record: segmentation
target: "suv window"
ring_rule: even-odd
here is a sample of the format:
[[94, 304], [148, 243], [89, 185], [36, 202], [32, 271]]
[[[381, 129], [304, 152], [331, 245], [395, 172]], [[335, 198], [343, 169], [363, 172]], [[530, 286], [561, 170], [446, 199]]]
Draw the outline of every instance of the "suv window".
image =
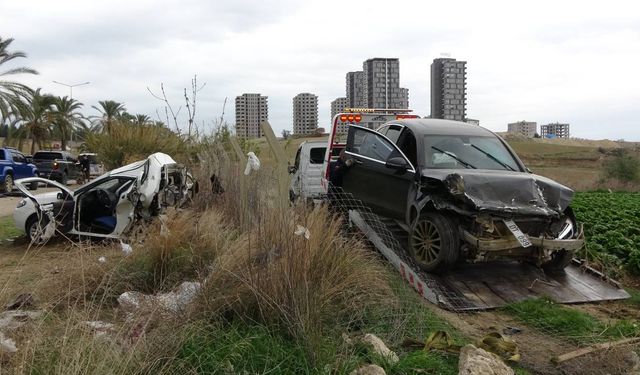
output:
[[353, 153], [379, 161], [384, 162], [389, 158], [394, 149], [394, 145], [377, 133], [363, 129], [352, 127], [350, 129], [348, 142], [346, 151]]
[[402, 127], [391, 125], [393, 126], [390, 126], [386, 134], [387, 138], [393, 142], [394, 143], [398, 144], [398, 139], [402, 130]]
[[11, 151], [11, 152], [14, 162], [19, 163], [27, 163], [27, 161], [25, 157], [20, 153], [19, 152]]
[[6, 160], [7, 158], [5, 156], [5, 151], [0, 149], [0, 159], [2, 160]]
[[[428, 168], [447, 168], [462, 169], [466, 168], [463, 162], [468, 163], [479, 169], [502, 170], [509, 169], [500, 163], [506, 164], [513, 170], [520, 170], [518, 165], [511, 154], [501, 142], [498, 138], [486, 136], [448, 135], [426, 135], [424, 139], [425, 154], [425, 166]], [[494, 158], [500, 161], [498, 163]]]

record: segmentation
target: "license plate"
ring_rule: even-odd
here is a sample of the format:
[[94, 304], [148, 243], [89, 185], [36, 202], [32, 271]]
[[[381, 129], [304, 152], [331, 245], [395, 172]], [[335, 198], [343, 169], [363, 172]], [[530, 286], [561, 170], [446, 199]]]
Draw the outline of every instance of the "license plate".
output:
[[521, 245], [522, 247], [526, 248], [532, 246], [532, 244], [529, 240], [526, 234], [524, 234], [513, 220], [503, 220], [503, 221], [507, 227], [512, 233], [516, 238]]

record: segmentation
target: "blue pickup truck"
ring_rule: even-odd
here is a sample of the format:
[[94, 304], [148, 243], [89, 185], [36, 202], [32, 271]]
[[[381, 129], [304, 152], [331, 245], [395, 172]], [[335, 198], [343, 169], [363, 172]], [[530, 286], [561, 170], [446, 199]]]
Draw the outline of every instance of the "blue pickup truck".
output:
[[[33, 164], [28, 162], [26, 157], [22, 153], [15, 149], [9, 148], [0, 148], [0, 190], [4, 193], [10, 193], [14, 187], [14, 181], [18, 179], [38, 176], [38, 172], [36, 166]], [[36, 190], [38, 186], [37, 181], [28, 187], [32, 190]]]

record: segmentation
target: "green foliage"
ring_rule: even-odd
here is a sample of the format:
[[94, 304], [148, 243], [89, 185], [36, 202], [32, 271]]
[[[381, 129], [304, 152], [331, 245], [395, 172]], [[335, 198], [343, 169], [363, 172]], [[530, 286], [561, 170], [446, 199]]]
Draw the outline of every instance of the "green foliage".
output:
[[11, 216], [9, 216], [0, 218], [0, 241], [16, 237], [22, 233], [15, 225]]
[[640, 181], [640, 160], [637, 158], [632, 156], [625, 150], [619, 150], [614, 157], [605, 164], [605, 170], [607, 178], [614, 178], [624, 182], [636, 182]]
[[625, 269], [635, 275], [640, 275], [640, 193], [609, 192], [577, 192], [572, 204], [572, 208], [579, 222], [584, 224], [588, 253], [591, 258], [596, 260], [611, 271], [619, 273]]
[[14, 39], [12, 38], [2, 38], [0, 35], [0, 70], [0, 77], [3, 77], [0, 80], [0, 118], [8, 118], [10, 113], [17, 113], [24, 102], [28, 101], [32, 93], [30, 88], [23, 84], [10, 80], [9, 76], [20, 74], [39, 74], [31, 68], [22, 67], [12, 68], [8, 70], [2, 69], [3, 65], [10, 62], [15, 59], [20, 58], [26, 58], [26, 53], [19, 51], [10, 51], [10, 46]]
[[634, 321], [622, 320], [607, 324], [593, 316], [584, 312], [557, 304], [546, 298], [537, 298], [510, 304], [503, 309], [525, 323], [540, 329], [544, 332], [567, 338], [581, 344], [614, 339], [624, 337], [635, 337], [640, 335], [640, 326]]
[[166, 127], [160, 127], [153, 125], [140, 125], [129, 122], [121, 122], [113, 121], [110, 126], [110, 133], [98, 133], [88, 134], [86, 141], [88, 150], [100, 154], [100, 159], [109, 170], [142, 159], [155, 152], [163, 152], [170, 155], [177, 160], [185, 162], [189, 159], [187, 143], [175, 133]]

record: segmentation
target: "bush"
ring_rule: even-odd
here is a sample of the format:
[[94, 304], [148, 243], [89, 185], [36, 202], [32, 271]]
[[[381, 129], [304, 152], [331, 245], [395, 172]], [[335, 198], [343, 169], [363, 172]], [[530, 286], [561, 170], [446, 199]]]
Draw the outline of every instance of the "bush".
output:
[[110, 133], [93, 133], [88, 136], [86, 142], [88, 150], [98, 153], [101, 160], [107, 169], [113, 169], [135, 161], [144, 159], [154, 152], [163, 152], [184, 163], [190, 159], [188, 143], [168, 128], [162, 126], [134, 124], [126, 121], [114, 123], [111, 128]]
[[619, 150], [612, 159], [606, 162], [605, 167], [606, 176], [609, 178], [614, 178], [627, 183], [640, 181], [640, 160], [630, 155], [624, 150]]

